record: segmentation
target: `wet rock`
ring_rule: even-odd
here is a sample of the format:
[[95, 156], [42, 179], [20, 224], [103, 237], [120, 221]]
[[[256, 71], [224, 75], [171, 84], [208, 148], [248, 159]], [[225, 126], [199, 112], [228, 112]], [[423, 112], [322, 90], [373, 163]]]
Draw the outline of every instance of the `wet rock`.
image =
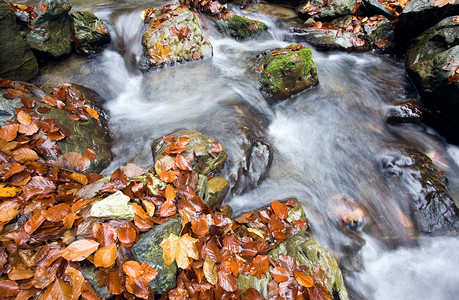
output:
[[[87, 101], [87, 105], [95, 109], [99, 115], [99, 119], [90, 118], [86, 121], [73, 121], [67, 118], [68, 113], [64, 110], [49, 106], [39, 100], [46, 94], [43, 90], [34, 85], [29, 85], [30, 94], [24, 92], [24, 96], [35, 100], [36, 108], [45, 107], [49, 109], [48, 113], [40, 113], [43, 119], [53, 119], [72, 133], [72, 138], [66, 138], [56, 142], [60, 149], [59, 153], [74, 152], [83, 155], [86, 148], [92, 148], [96, 153], [96, 157], [91, 163], [86, 173], [96, 172], [98, 173], [105, 169], [112, 159], [111, 144], [111, 139], [108, 127], [108, 116], [102, 107], [103, 99], [95, 92], [82, 86], [74, 85], [69, 89], [79, 97], [81, 101]], [[6, 91], [6, 89], [0, 89], [0, 119], [6, 120], [15, 118], [14, 109], [24, 106], [19, 99], [6, 99], [2, 96]], [[42, 151], [38, 153], [47, 159], [57, 159], [56, 153], [49, 153], [49, 151]], [[47, 87], [45, 90], [50, 91]], [[42, 149], [39, 146], [38, 150]]]
[[95, 217], [113, 219], [123, 219], [131, 221], [134, 219], [134, 212], [130, 203], [130, 197], [125, 195], [120, 191], [118, 191], [110, 195], [105, 198], [96, 201], [92, 203], [90, 213], [90, 217]]
[[211, 207], [216, 207], [220, 205], [225, 197], [229, 189], [229, 184], [223, 177], [217, 176], [207, 181], [205, 191], [205, 195], [203, 199], [207, 206]]
[[241, 104], [233, 106], [237, 114], [231, 116], [235, 119], [230, 124], [229, 131], [232, 132], [232, 138], [225, 141], [225, 146], [228, 152], [228, 160], [222, 173], [228, 181], [230, 185], [230, 190], [233, 195], [238, 195], [256, 187], [265, 179], [272, 163], [273, 153], [266, 129], [268, 124], [258, 115], [254, 109], [247, 105]]
[[164, 6], [161, 10], [149, 9], [144, 12], [146, 22], [148, 22], [148, 28], [144, 35], [142, 41], [146, 51], [147, 58], [150, 64], [156, 66], [168, 63], [178, 62], [212, 56], [213, 48], [210, 42], [204, 36], [198, 20], [188, 8], [173, 6]]
[[0, 78], [10, 78], [16, 80], [33, 80], [38, 74], [38, 64], [36, 59], [30, 48], [21, 35], [16, 23], [15, 14], [6, 1], [1, 0], [0, 5]]
[[392, 25], [388, 19], [384, 19], [377, 22], [376, 28], [367, 24], [366, 22], [363, 26], [365, 33], [365, 38], [370, 44], [375, 45], [380, 45], [378, 46], [386, 48], [390, 47], [395, 37], [395, 33], [394, 33]]
[[459, 230], [459, 210], [449, 194], [444, 181], [438, 170], [428, 156], [414, 149], [403, 146], [393, 146], [381, 159], [380, 166], [381, 170], [389, 181], [396, 181], [404, 187], [409, 194], [410, 204], [413, 212], [414, 218], [420, 230], [427, 233], [443, 233], [452, 230]]
[[389, 108], [386, 112], [386, 122], [389, 124], [412, 123], [417, 124], [421, 122], [422, 116], [422, 110], [417, 100], [412, 98], [411, 100], [405, 102]]
[[44, 0], [43, 3], [48, 4], [47, 10], [31, 21], [32, 29], [27, 32], [27, 41], [30, 47], [35, 50], [57, 57], [68, 54], [71, 52], [72, 31], [69, 13], [71, 6], [68, 0]]
[[155, 226], [147, 232], [140, 235], [140, 240], [132, 248], [132, 250], [135, 260], [141, 263], [146, 263], [152, 266], [159, 274], [148, 284], [153, 290], [155, 294], [161, 294], [171, 288], [175, 288], [176, 284], [177, 269], [177, 265], [175, 262], [168, 266], [165, 264], [162, 256], [163, 250], [160, 246], [161, 242], [172, 234], [179, 236], [182, 228], [180, 218], [176, 217], [163, 224]]
[[398, 21], [395, 28], [397, 41], [404, 44], [427, 29], [438, 23], [438, 22], [447, 17], [457, 15], [459, 14], [459, 1], [456, 1], [452, 4], [449, 3], [440, 7], [438, 5], [436, 0], [412, 0], [403, 10], [399, 17]]
[[287, 21], [289, 20], [298, 18], [298, 14], [292, 7], [278, 3], [274, 4], [270, 3], [255, 3], [249, 7], [247, 7], [246, 11], [251, 12], [258, 13], [275, 17], [275, 18]]
[[306, 42], [319, 49], [324, 51], [335, 50], [343, 50], [349, 52], [355, 51], [360, 52], [371, 51], [371, 46], [363, 39], [358, 38], [354, 33], [348, 32], [342, 32], [342, 35], [338, 34], [338, 30], [333, 30], [298, 28], [292, 28], [289, 30], [290, 38], [297, 42]]
[[382, 15], [389, 19], [392, 19], [396, 16], [388, 10], [385, 6], [381, 4], [376, 0], [363, 0], [364, 4], [364, 8], [366, 12], [366, 15]]
[[[322, 20], [328, 20], [343, 16], [352, 14], [355, 0], [329, 0], [325, 5], [321, 6], [324, 2], [321, 0], [313, 0], [311, 1], [307, 1], [302, 4], [298, 7], [298, 12], [303, 15], [316, 18]], [[315, 13], [311, 13], [307, 11], [307, 9], [315, 6], [319, 6]]]
[[108, 32], [106, 26], [102, 22], [93, 12], [87, 11], [75, 11], [70, 14], [73, 27], [73, 41], [77, 51], [82, 53], [89, 54], [97, 53], [103, 50], [104, 46], [110, 42], [110, 35]]
[[345, 28], [352, 24], [352, 15], [348, 15], [332, 20], [330, 24], [337, 28]]
[[237, 15], [233, 15], [229, 21], [222, 21], [217, 24], [217, 29], [222, 32], [225, 32], [235, 39], [238, 40], [244, 40], [250, 38], [256, 38], [261, 36], [266, 33], [268, 27], [265, 23], [255, 20], [250, 19], [242, 16]]
[[[208, 137], [196, 131], [190, 130], [183, 130], [172, 134], [177, 139], [181, 137], [186, 137], [190, 138], [190, 142], [186, 146], [188, 149], [180, 154], [185, 157], [194, 152], [197, 158], [197, 163], [194, 162], [194, 168], [199, 174], [206, 175], [215, 170], [222, 168], [228, 154], [224, 148], [221, 152], [215, 153], [215, 158], [210, 154], [211, 152], [212, 146], [216, 140]], [[164, 156], [162, 153], [165, 147], [171, 143], [166, 143], [162, 138], [153, 143], [152, 150], [155, 163]]]
[[409, 74], [421, 96], [421, 100], [425, 114], [425, 121], [433, 127], [452, 142], [459, 143], [459, 135], [456, 134], [459, 129], [459, 120], [456, 113], [459, 109], [459, 81], [454, 79], [453, 77], [458, 66], [456, 61], [459, 61], [459, 23], [455, 22], [454, 17], [450, 17], [443, 20], [423, 33], [412, 41], [409, 45], [406, 58], [406, 66]]
[[305, 28], [313, 27], [315, 24], [316, 23], [313, 18], [309, 18], [303, 23], [305, 24], [303, 24]]
[[[282, 100], [311, 87], [318, 84], [317, 68], [312, 58], [312, 50], [309, 48], [304, 48], [297, 50], [293, 50], [287, 53], [273, 55], [273, 52], [268, 52], [263, 59], [264, 70], [261, 75], [260, 83], [262, 92], [269, 98], [273, 100]], [[280, 49], [280, 52], [291, 50], [289, 49]]]
[[98, 269], [92, 264], [88, 264], [81, 267], [81, 272], [86, 280], [89, 282], [99, 297], [103, 297], [105, 299], [111, 299], [115, 296], [109, 293], [106, 285], [100, 286], [98, 285], [97, 280], [97, 275]]

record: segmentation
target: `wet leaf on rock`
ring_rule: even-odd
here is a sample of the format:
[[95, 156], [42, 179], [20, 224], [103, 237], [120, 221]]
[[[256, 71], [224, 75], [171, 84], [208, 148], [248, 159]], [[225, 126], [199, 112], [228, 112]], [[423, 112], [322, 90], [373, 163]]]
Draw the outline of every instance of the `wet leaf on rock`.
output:
[[93, 240], [86, 239], [82, 239], [74, 242], [69, 245], [62, 253], [62, 257], [67, 260], [72, 261], [81, 261], [85, 259], [97, 250], [99, 246], [99, 243]]

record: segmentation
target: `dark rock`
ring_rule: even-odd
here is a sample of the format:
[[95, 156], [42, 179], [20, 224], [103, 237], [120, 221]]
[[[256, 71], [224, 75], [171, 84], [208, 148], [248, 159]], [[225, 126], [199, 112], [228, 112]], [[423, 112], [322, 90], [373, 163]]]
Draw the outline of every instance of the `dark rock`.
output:
[[365, 33], [365, 38], [370, 44], [375, 45], [380, 45], [377, 47], [382, 47], [386, 48], [390, 47], [395, 37], [395, 33], [394, 33], [392, 25], [388, 19], [378, 21], [376, 28], [367, 24], [366, 22], [363, 26]]
[[[312, 50], [309, 48], [304, 48], [297, 50], [293, 50], [287, 53], [273, 55], [273, 52], [268, 52], [263, 59], [264, 71], [262, 72], [260, 81], [261, 89], [269, 99], [276, 100], [282, 100], [311, 87], [318, 83], [317, 68], [312, 57]], [[288, 49], [278, 49], [280, 52], [290, 50]]]
[[391, 107], [387, 109], [386, 114], [386, 122], [389, 124], [412, 123], [417, 124], [421, 122], [422, 116], [422, 110], [417, 100], [415, 98], [405, 102]]
[[228, 34], [232, 37], [237, 40], [243, 40], [251, 38], [255, 38], [263, 36], [267, 32], [268, 27], [265, 23], [243, 17], [238, 15], [233, 15], [229, 21], [221, 21], [216, 24], [216, 28], [221, 32], [224, 32]]
[[217, 176], [207, 181], [205, 191], [205, 195], [203, 198], [205, 204], [211, 208], [215, 207], [219, 207], [226, 195], [229, 189], [229, 184], [223, 177]]
[[116, 296], [109, 293], [106, 285], [100, 286], [98, 285], [97, 280], [97, 273], [99, 270], [92, 264], [86, 264], [88, 265], [84, 265], [81, 269], [81, 272], [86, 280], [90, 283], [92, 287], [99, 297], [106, 299], [112, 299]]
[[422, 153], [414, 149], [403, 146], [394, 146], [385, 153], [381, 159], [380, 164], [381, 171], [386, 175], [387, 180], [396, 181], [404, 187], [409, 194], [410, 204], [416, 222], [421, 232], [439, 234], [447, 231], [459, 229], [459, 210], [449, 194], [443, 178], [429, 157]]
[[[206, 175], [215, 170], [222, 168], [227, 156], [225, 148], [214, 157], [210, 155], [213, 143], [217, 140], [208, 137], [196, 131], [190, 130], [183, 130], [172, 134], [177, 139], [181, 137], [186, 137], [190, 138], [190, 142], [187, 145], [187, 150], [181, 153], [185, 158], [193, 152], [194, 152], [197, 158], [194, 167], [199, 174]], [[162, 153], [164, 149], [169, 143], [165, 143], [162, 138], [153, 143], [152, 147], [152, 151], [155, 163], [164, 156]]]
[[254, 110], [250, 106], [241, 104], [234, 106], [237, 113], [236, 119], [231, 124], [231, 128], [227, 128], [232, 131], [232, 138], [224, 142], [228, 150], [228, 160], [223, 171], [224, 177], [229, 181], [231, 194], [236, 195], [241, 194], [248, 190], [252, 189], [259, 185], [267, 175], [272, 162], [273, 153], [266, 129], [267, 125]]
[[[145, 21], [149, 23], [148, 29], [143, 36], [142, 42], [145, 49], [147, 59], [149, 64], [156, 66], [168, 63], [178, 62], [212, 56], [213, 48], [210, 42], [204, 37], [202, 29], [196, 17], [188, 8], [183, 7], [179, 7], [170, 11], [166, 10], [168, 15], [173, 16], [165, 21], [164, 16], [161, 12], [164, 10], [148, 9], [144, 12], [145, 17]], [[163, 24], [160, 26], [155, 26], [155, 24]], [[165, 47], [163, 44], [170, 45]]]
[[[354, 5], [356, 0], [329, 0], [325, 5], [318, 8], [316, 13], [309, 13], [306, 9], [314, 6], [318, 6], [322, 5], [323, 1], [321, 0], [314, 0], [310, 1], [306, 1], [297, 8], [299, 13], [307, 16], [316, 18], [320, 20], [329, 20], [348, 15], [352, 14]], [[310, 5], [306, 6], [307, 2]]]
[[106, 27], [98, 17], [93, 13], [89, 11], [75, 11], [70, 14], [74, 32], [73, 41], [75, 45], [77, 52], [81, 52], [86, 54], [90, 54], [97, 53], [103, 50], [104, 46], [110, 42], [110, 35], [108, 32]]
[[414, 39], [409, 45], [406, 58], [406, 67], [411, 78], [421, 96], [422, 105], [425, 110], [424, 115], [426, 123], [430, 125], [452, 142], [458, 144], [459, 140], [457, 133], [459, 129], [459, 120], [457, 117], [457, 111], [459, 111], [459, 81], [451, 80], [458, 66], [456, 61], [459, 61], [459, 23], [455, 22], [454, 17], [450, 17], [443, 20]]
[[27, 81], [35, 79], [38, 74], [38, 64], [36, 59], [30, 48], [21, 35], [17, 25], [15, 15], [13, 11], [6, 1], [1, 0], [0, 5], [0, 78], [10, 78], [16, 80], [23, 80]]
[[68, 54], [71, 52], [72, 31], [69, 13], [71, 6], [68, 0], [44, 0], [43, 3], [48, 4], [47, 10], [31, 21], [32, 29], [27, 32], [27, 41], [30, 47], [35, 50], [57, 57]]
[[454, 4], [447, 4], [441, 7], [440, 7], [435, 4], [436, 0], [412, 0], [404, 9], [400, 15], [395, 28], [397, 41], [404, 44], [427, 29], [436, 24], [443, 19], [450, 16], [459, 15], [459, 1], [455, 1]]
[[135, 260], [140, 263], [145, 263], [150, 265], [159, 273], [149, 284], [155, 294], [161, 294], [171, 288], [175, 288], [176, 284], [177, 269], [177, 265], [175, 262], [170, 265], [166, 265], [162, 256], [163, 250], [160, 246], [161, 242], [172, 234], [179, 236], [182, 228], [180, 217], [176, 217], [163, 224], [154, 227], [146, 233], [141, 234], [140, 239], [132, 248], [132, 250]]
[[363, 0], [363, 1], [365, 5], [365, 11], [370, 15], [382, 15], [391, 20], [396, 16], [392, 13], [384, 6], [376, 0]]

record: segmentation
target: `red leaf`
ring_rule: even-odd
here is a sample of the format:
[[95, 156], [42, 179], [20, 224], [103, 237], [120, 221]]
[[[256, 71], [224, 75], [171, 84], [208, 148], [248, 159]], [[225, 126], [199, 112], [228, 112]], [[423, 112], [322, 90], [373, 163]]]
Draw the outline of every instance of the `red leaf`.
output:
[[262, 296], [261, 295], [257, 290], [253, 288], [250, 288], [246, 290], [244, 294], [244, 299], [247, 300], [262, 300]]
[[84, 152], [84, 156], [90, 159], [90, 160], [94, 160], [97, 156], [95, 150], [94, 150], [90, 148], [86, 148]]

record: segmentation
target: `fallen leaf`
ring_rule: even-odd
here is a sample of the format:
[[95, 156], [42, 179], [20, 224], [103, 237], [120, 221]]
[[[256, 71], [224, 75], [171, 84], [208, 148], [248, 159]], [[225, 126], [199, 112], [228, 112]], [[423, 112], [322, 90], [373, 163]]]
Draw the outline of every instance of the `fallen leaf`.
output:
[[191, 221], [191, 225], [192, 231], [196, 234], [201, 236], [206, 234], [210, 231], [209, 230], [208, 224], [205, 218], [199, 218], [201, 219]]
[[270, 272], [270, 273], [274, 280], [275, 280], [279, 283], [285, 282], [288, 281], [289, 277], [290, 274], [284, 268], [280, 267], [274, 267]]
[[80, 296], [82, 292], [85, 280], [85, 279], [81, 272], [78, 270], [72, 267], [67, 267], [65, 271], [65, 273], [69, 279], [70, 283], [72, 287], [72, 299], [77, 300]]
[[22, 110], [20, 110], [17, 114], [17, 120], [20, 124], [25, 125], [29, 125], [32, 121], [32, 119], [30, 115], [24, 111]]
[[62, 253], [62, 257], [67, 260], [72, 261], [81, 261], [85, 259], [99, 248], [99, 243], [93, 240], [86, 239], [82, 239], [74, 242], [69, 245]]
[[95, 119], [98, 119], [99, 117], [99, 115], [97, 111], [92, 108], [88, 106], [83, 106], [83, 108], [89, 115], [90, 116]]
[[208, 256], [207, 256], [205, 260], [203, 265], [203, 269], [204, 275], [206, 279], [210, 284], [214, 285], [217, 283], [218, 277], [218, 271], [217, 266], [213, 260]]
[[168, 265], [172, 264], [174, 260], [177, 262], [178, 267], [183, 269], [187, 269], [189, 265], [189, 258], [198, 259], [198, 250], [195, 244], [198, 240], [193, 238], [187, 234], [180, 237], [178, 237], [171, 233], [169, 237], [163, 240], [160, 245], [163, 249], [163, 256], [164, 262]]
[[23, 147], [24, 148], [20, 148], [12, 152], [13, 157], [19, 162], [33, 161], [37, 159], [38, 159], [38, 157], [37, 153], [33, 150], [29, 148]]
[[271, 206], [276, 215], [281, 219], [286, 219], [288, 215], [288, 210], [287, 206], [283, 204], [276, 200], [271, 204]]
[[8, 187], [0, 186], [0, 198], [7, 198], [14, 197], [22, 191], [22, 189], [17, 187]]
[[257, 290], [253, 288], [248, 288], [244, 293], [244, 300], [262, 300], [262, 296], [261, 295]]
[[[40, 2], [39, 5], [39, 9], [41, 12], [42, 13], [46, 12], [48, 8], [48, 3], [42, 2]], [[76, 297], [75, 299], [77, 299]]]
[[35, 213], [24, 225], [24, 229], [26, 233], [30, 235], [35, 232], [38, 228], [45, 220], [41, 212], [37, 212], [39, 213]]
[[235, 276], [234, 276], [230, 273], [225, 273], [221, 271], [219, 272], [218, 273], [218, 282], [219, 284], [223, 289], [224, 290], [228, 292], [233, 292], [237, 290], [238, 288], [237, 280]]
[[436, 7], [434, 6], [438, 7], [442, 7], [448, 4], [449, 4], [453, 5], [455, 2], [455, 0], [436, 0], [430, 4], [431, 6]]
[[162, 204], [160, 211], [160, 216], [163, 217], [168, 217], [174, 215], [176, 212], [176, 206], [174, 202], [170, 200], [168, 200]]
[[6, 125], [1, 128], [0, 131], [0, 138], [7, 142], [9, 142], [15, 139], [16, 138], [19, 126], [18, 124], [9, 124], [11, 125]]
[[95, 253], [94, 256], [94, 265], [99, 268], [108, 268], [112, 266], [115, 263], [117, 255], [117, 248], [115, 243], [108, 246], [99, 248]]
[[297, 282], [302, 286], [308, 288], [314, 286], [314, 284], [313, 279], [309, 276], [302, 272], [296, 271], [294, 271], [294, 276]]
[[70, 178], [75, 181], [84, 185], [88, 184], [88, 180], [86, 176], [84, 174], [78, 173], [73, 173], [69, 175]]

